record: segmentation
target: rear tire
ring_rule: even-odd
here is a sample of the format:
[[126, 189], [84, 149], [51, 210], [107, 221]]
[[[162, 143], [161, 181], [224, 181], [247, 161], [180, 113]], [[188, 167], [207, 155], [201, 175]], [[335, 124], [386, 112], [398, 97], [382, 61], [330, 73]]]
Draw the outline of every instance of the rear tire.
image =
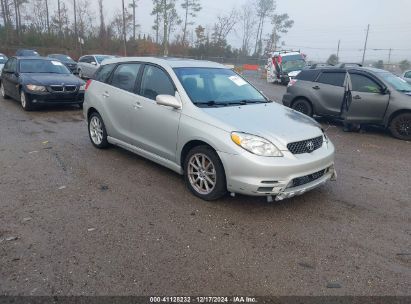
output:
[[311, 104], [308, 100], [300, 98], [294, 101], [291, 108], [310, 117], [314, 116], [313, 115], [313, 108]]
[[0, 85], [1, 96], [5, 99], [9, 99], [10, 97], [5, 93], [5, 89], [2, 81]]
[[78, 72], [78, 77], [82, 79], [84, 79], [84, 77], [83, 73], [81, 69], [79, 69]]
[[213, 201], [221, 198], [227, 193], [226, 178], [223, 166], [219, 157], [215, 151], [211, 147], [203, 145], [195, 147], [190, 151], [186, 157], [184, 164], [184, 175], [186, 184], [189, 190], [196, 196], [206, 201]]
[[411, 113], [403, 113], [394, 117], [391, 121], [389, 127], [390, 133], [391, 131], [392, 136], [398, 139], [409, 141], [411, 141]]
[[92, 143], [96, 148], [100, 149], [104, 149], [108, 147], [109, 145], [107, 138], [107, 134], [105, 126], [103, 121], [99, 113], [95, 112], [90, 115], [88, 122], [88, 131], [90, 139]]

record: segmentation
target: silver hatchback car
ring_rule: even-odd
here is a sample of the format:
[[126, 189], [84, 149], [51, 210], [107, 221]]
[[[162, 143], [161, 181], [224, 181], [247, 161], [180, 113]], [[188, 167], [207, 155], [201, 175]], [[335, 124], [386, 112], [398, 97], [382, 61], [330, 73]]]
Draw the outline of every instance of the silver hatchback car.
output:
[[220, 198], [228, 192], [256, 196], [267, 196], [270, 200], [274, 197], [278, 200], [300, 195], [337, 177], [334, 167], [334, 146], [317, 123], [309, 117], [271, 101], [240, 76], [226, 67], [217, 63], [191, 60], [146, 58], [124, 58], [105, 60], [92, 81], [87, 83], [83, 114], [87, 117], [89, 135], [93, 145], [98, 148], [105, 148], [112, 144], [122, 147], [184, 175], [187, 186], [193, 194], [205, 200], [214, 200]]

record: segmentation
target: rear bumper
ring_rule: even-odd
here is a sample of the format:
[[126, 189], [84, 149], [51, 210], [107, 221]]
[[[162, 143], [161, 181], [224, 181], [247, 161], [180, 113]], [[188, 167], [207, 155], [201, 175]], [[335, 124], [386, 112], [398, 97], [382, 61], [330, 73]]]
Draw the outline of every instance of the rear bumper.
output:
[[[275, 196], [280, 200], [302, 194], [306, 192], [322, 185], [330, 180], [335, 180], [337, 176], [334, 166], [334, 146], [330, 142], [321, 148], [309, 154], [303, 154], [296, 156], [289, 152], [280, 158], [272, 158], [260, 157], [247, 152], [239, 155], [234, 155], [218, 152], [226, 173], [227, 184], [227, 188], [229, 192], [253, 196]], [[301, 181], [303, 179], [303, 183], [296, 181]]]
[[84, 92], [68, 93], [61, 94], [55, 93], [49, 93], [37, 94], [30, 92], [26, 92], [26, 95], [33, 104], [76, 104], [83, 103], [84, 101]]

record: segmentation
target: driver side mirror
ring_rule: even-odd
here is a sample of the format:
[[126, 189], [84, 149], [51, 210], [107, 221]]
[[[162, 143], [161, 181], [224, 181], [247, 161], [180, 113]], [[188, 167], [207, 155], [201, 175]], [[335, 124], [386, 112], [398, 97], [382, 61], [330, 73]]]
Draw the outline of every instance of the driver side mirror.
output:
[[93, 62], [90, 63], [95, 66], [97, 65], [97, 63], [93, 61]]
[[171, 107], [175, 109], [181, 109], [182, 107], [181, 103], [175, 96], [167, 95], [158, 95], [156, 98], [156, 102], [159, 106], [160, 105]]

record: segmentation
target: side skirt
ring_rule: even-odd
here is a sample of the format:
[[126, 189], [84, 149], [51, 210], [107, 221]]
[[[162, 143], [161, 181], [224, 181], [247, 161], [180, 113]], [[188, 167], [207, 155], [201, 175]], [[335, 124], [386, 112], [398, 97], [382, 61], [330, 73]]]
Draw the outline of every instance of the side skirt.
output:
[[183, 171], [182, 167], [171, 161], [152, 153], [142, 149], [135, 146], [114, 138], [109, 136], [108, 135], [107, 139], [109, 143], [118, 146], [143, 157], [161, 165], [168, 168], [177, 173], [181, 175], [183, 175]]

